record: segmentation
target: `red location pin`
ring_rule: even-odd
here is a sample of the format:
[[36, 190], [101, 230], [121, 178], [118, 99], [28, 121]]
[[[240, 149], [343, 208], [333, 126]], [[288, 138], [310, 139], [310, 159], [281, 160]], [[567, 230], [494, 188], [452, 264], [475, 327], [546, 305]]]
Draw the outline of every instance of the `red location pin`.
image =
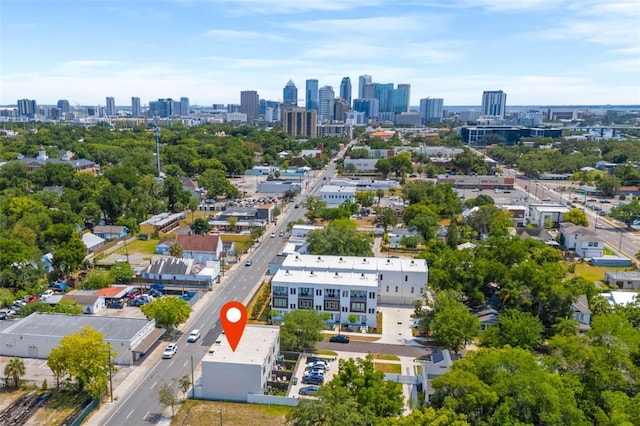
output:
[[244, 331], [247, 319], [247, 312], [245, 306], [241, 303], [237, 301], [232, 301], [227, 303], [221, 308], [220, 317], [224, 332], [233, 351], [235, 351]]

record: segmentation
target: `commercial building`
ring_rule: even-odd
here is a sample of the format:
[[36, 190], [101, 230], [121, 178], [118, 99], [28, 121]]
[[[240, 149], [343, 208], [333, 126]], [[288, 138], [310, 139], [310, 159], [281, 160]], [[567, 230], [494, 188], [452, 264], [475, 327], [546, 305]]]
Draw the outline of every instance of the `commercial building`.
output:
[[334, 107], [335, 95], [332, 86], [324, 86], [319, 89], [318, 94], [318, 122], [332, 121], [334, 117]]
[[364, 93], [365, 86], [372, 83], [372, 79], [371, 75], [360, 75], [358, 81], [359, 81], [358, 92], [358, 98], [361, 99], [365, 98]]
[[77, 332], [85, 326], [89, 326], [104, 335], [104, 341], [112, 345], [116, 364], [132, 365], [136, 359], [148, 352], [165, 330], [161, 328], [157, 328], [154, 321], [143, 319], [81, 315], [56, 314], [36, 312], [6, 328], [0, 332], [0, 355], [8, 357], [16, 357], [46, 359], [52, 349], [58, 347], [63, 337]]
[[106, 103], [105, 114], [109, 117], [115, 117], [116, 115], [116, 108], [115, 101], [114, 97], [106, 97]]
[[490, 175], [438, 175], [437, 177], [436, 184], [448, 184], [453, 185], [454, 188], [467, 189], [472, 189], [476, 188], [481, 189], [490, 189], [513, 190], [515, 183], [515, 178], [509, 177]]
[[202, 361], [202, 375], [200, 379], [201, 388], [199, 398], [213, 400], [222, 400], [242, 402], [247, 402], [249, 394], [256, 394], [261, 395], [268, 391], [268, 384], [275, 366], [280, 349], [279, 327], [246, 325], [242, 337], [234, 352], [231, 347], [225, 334], [220, 334], [205, 356]]
[[304, 108], [292, 107], [283, 107], [282, 112], [282, 123], [283, 131], [294, 138], [307, 138], [314, 137], [317, 133], [317, 111], [313, 110], [308, 110]]
[[423, 296], [428, 280], [428, 267], [425, 260], [421, 259], [365, 257], [345, 256], [289, 255], [282, 264], [282, 270], [292, 271], [297, 270], [336, 273], [375, 274], [377, 278], [377, 304], [410, 305]]
[[376, 172], [376, 165], [380, 159], [373, 158], [373, 159], [369, 158], [365, 159], [360, 158], [356, 159], [346, 158], [344, 160], [344, 166], [346, 170], [352, 164], [355, 168], [356, 172], [361, 173], [371, 173]]
[[568, 212], [570, 208], [561, 204], [529, 204], [529, 223], [542, 228], [555, 228], [564, 221], [564, 214]]
[[508, 146], [516, 145], [522, 137], [543, 137], [560, 138], [562, 135], [562, 128], [534, 128], [515, 126], [508, 126], [496, 125], [494, 126], [466, 126], [461, 128], [461, 135], [464, 143], [469, 145], [482, 146], [488, 144], [483, 140], [490, 135], [497, 135], [503, 138]]
[[319, 124], [316, 129], [316, 135], [319, 137], [331, 137], [346, 138], [351, 140], [353, 136], [353, 126], [350, 124]]
[[211, 290], [218, 280], [220, 272], [220, 263], [216, 261], [208, 261], [202, 262], [185, 256], [184, 258], [164, 257], [157, 260], [147, 266], [140, 274], [140, 282], [149, 284], [156, 283], [163, 284], [165, 288], [182, 289], [202, 289]]
[[374, 119], [378, 117], [380, 108], [379, 104], [379, 100], [374, 98], [361, 98], [353, 100], [353, 110], [364, 113], [365, 120]]
[[246, 114], [248, 120], [258, 119], [259, 115], [259, 96], [257, 91], [241, 91], [240, 93], [241, 97], [240, 112]]
[[305, 85], [305, 105], [308, 110], [318, 110], [318, 92], [319, 84], [317, 79], [307, 79]]
[[421, 126], [422, 120], [420, 114], [416, 112], [403, 112], [395, 114], [395, 124], [402, 126], [412, 126], [416, 127]]
[[142, 117], [142, 111], [141, 107], [140, 98], [138, 97], [132, 97], [131, 99], [132, 111], [131, 115], [133, 118], [137, 118]]
[[67, 114], [71, 112], [70, 105], [69, 101], [67, 100], [62, 99], [57, 101], [57, 107], [60, 113]]
[[18, 110], [18, 114], [20, 117], [33, 118], [37, 112], [37, 105], [35, 100], [25, 99], [18, 99], [17, 102]]
[[350, 187], [331, 185], [323, 185], [319, 191], [319, 195], [322, 200], [326, 202], [328, 207], [336, 207], [342, 204], [347, 201], [355, 203], [355, 199], [356, 187]]
[[290, 311], [301, 309], [307, 309], [329, 314], [329, 322], [344, 324], [347, 323], [377, 328], [376, 318], [378, 283], [376, 272], [372, 271], [365, 273], [304, 269], [290, 270], [283, 266], [274, 276], [271, 283], [272, 301], [272, 308], [278, 312], [277, 318], [281, 318]]
[[297, 89], [295, 85], [292, 80], [289, 80], [285, 86], [283, 90], [283, 103], [285, 107], [297, 107], [298, 94]]
[[140, 223], [140, 234], [147, 234], [150, 236], [154, 233], [167, 233], [178, 227], [180, 220], [185, 218], [184, 212], [178, 213], [170, 213], [166, 212], [153, 216], [147, 220]]
[[506, 103], [506, 94], [501, 90], [497, 91], [484, 91], [482, 96], [482, 100], [481, 115], [485, 117], [490, 117], [500, 119], [504, 118]]
[[349, 77], [344, 77], [341, 82], [340, 87], [340, 98], [344, 100], [349, 108], [351, 107], [352, 93], [352, 87], [351, 82]]
[[420, 115], [423, 123], [436, 122], [441, 122], [443, 118], [443, 98], [428, 98], [420, 99]]

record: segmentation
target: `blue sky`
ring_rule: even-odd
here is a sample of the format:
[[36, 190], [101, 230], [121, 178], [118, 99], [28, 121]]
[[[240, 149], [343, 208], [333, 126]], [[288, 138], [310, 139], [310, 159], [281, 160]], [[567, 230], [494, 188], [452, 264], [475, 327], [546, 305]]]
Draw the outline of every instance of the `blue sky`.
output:
[[240, 90], [257, 90], [262, 99], [281, 100], [283, 86], [292, 78], [303, 98], [305, 79], [318, 78], [320, 85], [332, 85], [337, 92], [342, 77], [349, 76], [356, 94], [358, 75], [371, 74], [374, 82], [411, 83], [411, 104], [416, 106], [423, 97], [444, 97], [444, 105], [480, 105], [482, 90], [505, 90], [508, 105], [640, 104], [640, 5], [638, 0], [231, 0], [1, 0], [0, 9], [0, 104], [14, 104], [18, 98], [36, 99], [41, 105], [67, 98], [71, 103], [104, 105], [106, 96], [114, 96], [118, 105], [129, 105], [131, 96], [139, 96], [144, 104], [158, 98], [188, 96], [193, 104], [240, 103]]

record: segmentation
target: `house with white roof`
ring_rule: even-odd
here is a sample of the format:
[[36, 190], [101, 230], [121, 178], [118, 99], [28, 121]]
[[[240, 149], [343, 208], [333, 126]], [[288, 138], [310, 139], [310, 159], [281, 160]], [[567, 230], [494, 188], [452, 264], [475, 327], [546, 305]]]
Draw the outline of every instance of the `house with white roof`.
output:
[[634, 291], [613, 291], [606, 293], [599, 294], [606, 299], [612, 307], [619, 306], [625, 306], [636, 301], [638, 296], [638, 293]]
[[323, 201], [325, 201], [328, 207], [337, 207], [347, 201], [355, 203], [355, 199], [356, 187], [341, 186], [333, 185], [323, 185], [319, 191], [319, 195]]
[[570, 208], [564, 205], [556, 204], [529, 204], [529, 222], [537, 227], [546, 228], [554, 228], [564, 221], [564, 214], [568, 212]]

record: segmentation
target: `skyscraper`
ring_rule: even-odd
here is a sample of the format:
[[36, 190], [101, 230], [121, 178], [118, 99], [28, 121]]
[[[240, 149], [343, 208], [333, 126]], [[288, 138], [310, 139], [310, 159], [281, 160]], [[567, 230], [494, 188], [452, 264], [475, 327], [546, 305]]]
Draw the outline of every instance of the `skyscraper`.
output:
[[394, 96], [393, 104], [394, 108], [394, 112], [399, 113], [404, 112], [408, 112], [410, 108], [410, 92], [411, 84], [398, 84]]
[[443, 98], [425, 98], [420, 100], [420, 113], [421, 119], [424, 124], [431, 122], [441, 122], [443, 117]]
[[295, 138], [300, 137], [307, 138], [312, 137], [316, 137], [317, 129], [317, 111], [313, 110], [308, 110], [304, 108], [292, 107], [285, 107], [282, 111], [282, 128], [284, 132]]
[[188, 116], [190, 113], [190, 105], [189, 98], [187, 97], [181, 97], [180, 100], [180, 110], [178, 114], [179, 115], [184, 116]]
[[379, 112], [393, 112], [393, 105], [394, 87], [393, 83], [388, 83], [384, 84], [380, 83], [374, 83], [374, 98], [379, 100]]
[[110, 117], [112, 117], [116, 115], [116, 110], [115, 101], [114, 97], [106, 97], [106, 107], [105, 114]]
[[240, 93], [241, 97], [240, 112], [247, 114], [247, 120], [257, 119], [259, 116], [260, 103], [259, 96], [257, 91], [241, 91]]
[[318, 79], [307, 79], [305, 86], [305, 104], [307, 109], [312, 110], [310, 109], [317, 110], [318, 108]]
[[497, 91], [483, 91], [482, 101], [481, 116], [487, 116], [502, 119], [504, 118], [505, 109], [506, 105], [506, 94], [501, 90]]
[[358, 77], [360, 78], [359, 79], [358, 98], [362, 99], [366, 99], [369, 97], [365, 96], [365, 92], [364, 89], [366, 85], [371, 83], [373, 78], [369, 75], [362, 75]]
[[335, 94], [332, 86], [324, 86], [319, 89], [318, 100], [318, 121], [321, 122], [330, 121], [333, 119]]
[[137, 118], [141, 117], [142, 113], [140, 99], [139, 97], [132, 97], [131, 99], [132, 117]]
[[284, 106], [297, 106], [297, 98], [298, 100], [297, 88], [291, 79], [289, 80], [283, 90], [283, 102]]
[[19, 116], [33, 118], [37, 111], [37, 106], [35, 100], [25, 99], [19, 99], [17, 102], [18, 108], [18, 112]]
[[344, 77], [341, 82], [340, 89], [340, 98], [345, 100], [347, 107], [349, 108], [351, 107], [352, 91], [352, 87], [351, 82], [349, 77]]
[[57, 107], [60, 113], [70, 113], [70, 104], [68, 100], [64, 100], [62, 99], [57, 101]]

